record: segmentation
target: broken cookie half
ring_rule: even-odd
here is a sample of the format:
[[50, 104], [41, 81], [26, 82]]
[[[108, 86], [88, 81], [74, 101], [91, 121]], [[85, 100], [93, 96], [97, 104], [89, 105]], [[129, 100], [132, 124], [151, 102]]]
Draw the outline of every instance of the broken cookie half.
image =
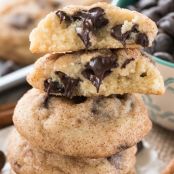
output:
[[73, 53], [65, 54], [49, 54], [41, 58], [36, 62], [34, 70], [29, 74], [28, 78], [28, 82], [35, 88], [39, 89], [48, 93], [48, 94], [65, 96], [71, 98], [74, 96], [84, 96], [88, 97], [95, 96], [108, 96], [112, 94], [136, 93], [151, 94], [160, 94], [164, 93], [164, 87], [163, 80], [158, 70], [155, 66], [150, 58], [146, 55], [137, 49], [128, 49], [108, 50], [95, 50], [87, 52], [83, 51]]
[[52, 12], [45, 17], [32, 32], [30, 36], [30, 41], [31, 43], [30, 48], [33, 53], [50, 53], [55, 52], [59, 53], [66, 52], [78, 51], [84, 49], [90, 50], [94, 49], [111, 48], [130, 48], [147, 47], [151, 46], [157, 32], [157, 28], [154, 22], [147, 17], [137, 12], [119, 8], [110, 4], [100, 2], [95, 4], [91, 6], [83, 7], [85, 6], [69, 6], [57, 11]]

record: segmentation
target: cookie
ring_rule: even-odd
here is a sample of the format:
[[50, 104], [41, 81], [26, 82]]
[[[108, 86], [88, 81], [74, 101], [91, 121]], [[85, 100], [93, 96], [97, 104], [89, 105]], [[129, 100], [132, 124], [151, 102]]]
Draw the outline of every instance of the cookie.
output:
[[57, 54], [47, 55], [41, 58], [36, 62], [34, 70], [30, 73], [28, 77], [28, 81], [33, 87], [41, 90], [53, 95], [60, 95], [65, 96], [70, 98], [73, 96], [87, 96], [87, 97], [104, 95], [102, 96], [108, 96], [112, 94], [135, 93], [162, 94], [164, 91], [164, 87], [163, 80], [158, 70], [155, 66], [150, 58], [146, 55], [142, 53], [137, 49], [120, 49], [118, 50], [100, 50], [87, 52], [83, 51], [69, 54], [62, 54], [64, 55]]
[[35, 55], [30, 52], [29, 47], [29, 40], [28, 38], [31, 31], [33, 27], [35, 27], [39, 20], [48, 13], [53, 10], [57, 9], [59, 6], [58, 2], [56, 7], [56, 1], [34, 0], [14, 0], [10, 2], [3, 3], [0, 9], [0, 19], [1, 23], [0, 28], [0, 56], [4, 59], [9, 59], [23, 65], [31, 63], [33, 63], [39, 55]]
[[92, 98], [76, 97], [71, 100], [64, 97], [48, 97], [47, 94], [43, 93], [36, 89], [32, 89], [21, 98], [18, 103], [14, 112], [13, 120], [16, 127], [20, 134], [28, 140], [33, 146], [55, 153], [63, 155], [80, 157], [99, 158], [110, 156], [130, 147], [134, 145], [138, 142], [148, 133], [151, 128], [151, 122], [148, 117], [147, 111], [141, 98], [139, 95], [115, 95], [107, 97], [96, 97]]
[[113, 174], [117, 173], [122, 174], [127, 174], [134, 168], [136, 159], [135, 155], [136, 151], [136, 147], [130, 148], [116, 155], [112, 155], [111, 157], [107, 158], [96, 159], [68, 157], [69, 156], [63, 156], [52, 153], [31, 147], [32, 146], [15, 131], [11, 134], [11, 137], [8, 149], [8, 158], [12, 168], [18, 174], [56, 174]]
[[155, 23], [147, 17], [137, 12], [119, 8], [110, 4], [100, 2], [90, 6], [70, 6], [54, 12], [52, 12], [42, 19], [36, 28], [32, 32], [30, 36], [30, 48], [33, 53], [50, 53], [55, 52], [60, 53], [65, 52], [78, 51], [82, 49], [86, 49], [91, 50], [91, 49], [114, 48], [121, 48], [146, 47], [151, 46], [157, 32], [157, 28]]

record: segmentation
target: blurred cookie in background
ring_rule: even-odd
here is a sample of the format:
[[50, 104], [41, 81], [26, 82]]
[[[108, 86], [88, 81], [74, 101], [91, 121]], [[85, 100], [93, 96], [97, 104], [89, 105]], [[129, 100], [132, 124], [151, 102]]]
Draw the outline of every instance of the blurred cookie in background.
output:
[[74, 4], [89, 5], [96, 2], [101, 0], [76, 0], [78, 1], [72, 0], [65, 0], [67, 1], [59, 0], [12, 0], [14, 1], [6, 0], [0, 0], [0, 19], [1, 23], [0, 28], [0, 58], [3, 59], [8, 59], [13, 61], [18, 64], [23, 65], [25, 65], [33, 63], [40, 55], [36, 55], [32, 54], [29, 50], [29, 40], [28, 38], [29, 34], [41, 18], [51, 11], [55, 10], [62, 7], [70, 4]]

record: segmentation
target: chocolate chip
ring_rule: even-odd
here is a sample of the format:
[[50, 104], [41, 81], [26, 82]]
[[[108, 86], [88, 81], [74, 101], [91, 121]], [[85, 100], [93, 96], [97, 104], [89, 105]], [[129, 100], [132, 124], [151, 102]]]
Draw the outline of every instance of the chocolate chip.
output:
[[171, 53], [174, 51], [170, 48], [172, 48], [174, 44], [174, 40], [168, 35], [164, 33], [159, 33], [156, 38], [154, 43], [154, 47], [153, 45], [155, 52], [166, 52]]
[[66, 12], [59, 10], [56, 12], [56, 14], [60, 19], [60, 23], [64, 22], [63, 21], [67, 23], [73, 22], [72, 21], [72, 17], [67, 14]]
[[62, 85], [57, 81], [52, 81], [52, 79], [48, 79], [44, 81], [44, 87], [45, 91], [49, 94], [56, 93], [63, 93], [64, 92], [64, 88], [63, 85]]
[[158, 23], [158, 26], [164, 31], [173, 37], [174, 37], [174, 12], [170, 13], [166, 16], [160, 19]]
[[162, 16], [161, 11], [159, 7], [152, 7], [154, 8], [147, 9], [142, 11], [141, 13], [147, 16], [153, 20], [153, 21], [157, 22]]
[[73, 15], [73, 19], [76, 20], [82, 20], [82, 24], [76, 28], [76, 31], [78, 35], [83, 42], [86, 48], [89, 48], [91, 46], [90, 37], [90, 33], [93, 34], [99, 29], [107, 25], [108, 23], [108, 21], [104, 16], [105, 13], [103, 9], [99, 7], [95, 7], [97, 8], [93, 8], [88, 11], [83, 11], [77, 12]]
[[160, 9], [160, 11], [163, 16], [169, 13], [174, 11], [174, 1], [172, 0], [164, 0], [166, 1], [162, 0], [159, 0], [159, 4], [158, 2]]
[[122, 42], [123, 46], [125, 44], [126, 40], [130, 39], [132, 33], [136, 33], [136, 37], [135, 42], [138, 44], [142, 45], [144, 47], [148, 46], [148, 44], [149, 44], [147, 35], [144, 33], [140, 33], [137, 29], [138, 26], [136, 24], [132, 26], [131, 30], [128, 31], [122, 34], [121, 30], [122, 26], [122, 24], [114, 26], [111, 30], [111, 36], [115, 38], [121, 42]]
[[139, 2], [138, 0], [137, 7], [142, 10], [143, 9], [148, 9], [149, 8], [157, 5], [157, 0], [140, 0]]
[[94, 86], [96, 87], [97, 91], [98, 92], [103, 79], [107, 76], [112, 72], [111, 69], [119, 66], [117, 62], [117, 58], [115, 56], [111, 55], [112, 56], [98, 56], [91, 59], [90, 62], [85, 65], [85, 69], [82, 71], [82, 75], [86, 78], [91, 81]]
[[64, 95], [63, 96], [70, 98], [72, 98], [73, 94], [73, 93], [75, 89], [79, 83], [80, 81], [79, 79], [75, 79], [66, 75], [66, 74], [60, 71], [56, 71], [55, 74], [60, 78], [61, 82], [63, 85], [63, 90], [60, 92]]
[[60, 23], [62, 23], [62, 21], [65, 21], [67, 23], [73, 22], [77, 20], [82, 21], [81, 26], [80, 24], [77, 28], [76, 26], [76, 31], [78, 35], [83, 42], [86, 48], [89, 48], [91, 45], [90, 38], [90, 34], [95, 34], [95, 32], [99, 29], [100, 29], [108, 24], [108, 19], [104, 18], [105, 13], [103, 9], [99, 7], [95, 7], [87, 11], [88, 10], [83, 10], [75, 12], [72, 16], [71, 16], [67, 14], [63, 11], [57, 11], [56, 14], [60, 19]]
[[5, 154], [1, 151], [0, 152], [0, 172], [2, 170], [6, 162], [6, 158]]
[[20, 30], [27, 29], [33, 22], [33, 18], [29, 15], [31, 14], [16, 14], [12, 16], [9, 21], [10, 26], [16, 29]]
[[153, 54], [155, 55], [153, 56], [156, 56], [162, 59], [170, 62], [174, 62], [174, 58], [172, 57], [173, 56], [168, 53], [164, 52], [157, 52]]
[[138, 44], [142, 45], [143, 47], [147, 47], [149, 45], [149, 41], [147, 35], [144, 33], [138, 33], [136, 37], [135, 43], [136, 42]]
[[124, 44], [126, 40], [130, 37], [131, 31], [132, 30], [125, 32], [127, 33], [122, 34], [121, 30], [122, 26], [122, 24], [118, 25], [117, 25], [111, 29], [111, 36], [115, 38]]
[[147, 72], [143, 72], [140, 76], [141, 77], [146, 77], [147, 76]]
[[122, 65], [121, 68], [126, 68], [127, 65], [131, 62], [135, 60], [134, 58], [129, 58], [131, 59], [126, 59]]

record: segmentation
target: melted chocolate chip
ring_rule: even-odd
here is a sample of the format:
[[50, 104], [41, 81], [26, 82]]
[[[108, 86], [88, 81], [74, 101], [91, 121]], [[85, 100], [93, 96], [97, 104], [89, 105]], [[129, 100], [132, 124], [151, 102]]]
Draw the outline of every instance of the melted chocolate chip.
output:
[[108, 23], [108, 19], [104, 18], [105, 13], [103, 9], [99, 7], [96, 7], [89, 10], [90, 11], [83, 10], [75, 12], [72, 16], [69, 15], [62, 11], [57, 11], [56, 14], [60, 19], [60, 22], [64, 21], [67, 22], [72, 22], [77, 20], [82, 21], [81, 25], [77, 27], [76, 26], [76, 31], [78, 35], [83, 42], [86, 48], [90, 47], [91, 46], [90, 37], [90, 33], [94, 34], [97, 30], [107, 25]]
[[135, 43], [136, 42], [138, 44], [142, 45], [143, 47], [147, 47], [149, 45], [149, 41], [147, 35], [144, 33], [138, 33], [136, 37]]
[[0, 152], [0, 172], [4, 166], [6, 162], [6, 158], [4, 153], [1, 151]]
[[65, 96], [69, 98], [72, 98], [73, 93], [78, 84], [80, 80], [79, 79], [75, 79], [68, 76], [64, 73], [59, 71], [56, 71], [55, 73], [60, 79], [63, 84], [63, 91], [60, 93], [63, 93], [63, 96]]
[[17, 14], [13, 16], [10, 18], [9, 24], [14, 28], [19, 29], [17, 30], [27, 29], [33, 22], [33, 18], [28, 14]]
[[90, 62], [85, 65], [85, 69], [82, 71], [82, 75], [86, 78], [91, 81], [94, 86], [96, 87], [97, 91], [98, 92], [103, 79], [111, 73], [111, 69], [114, 68], [118, 67], [120, 65], [118, 65], [116, 57], [112, 56], [98, 56], [96, 57], [91, 59]]
[[52, 81], [52, 79], [48, 79], [44, 81], [44, 86], [45, 90], [48, 94], [55, 93], [63, 93], [64, 92], [64, 88], [60, 83], [56, 81]]
[[133, 25], [131, 29], [131, 30], [128, 31], [122, 34], [121, 30], [122, 26], [122, 24], [118, 25], [117, 25], [111, 29], [111, 36], [115, 38], [124, 44], [125, 44], [125, 41], [130, 38], [131, 33], [133, 32], [137, 32], [137, 28], [136, 30], [137, 25]]
[[131, 62], [135, 60], [134, 58], [129, 58], [131, 59], [126, 59], [122, 65], [121, 68], [126, 68], [127, 65]]
[[56, 14], [60, 19], [60, 23], [62, 23], [64, 21], [68, 23], [72, 22], [72, 17], [68, 15], [68, 14], [63, 11], [60, 11], [60, 10], [56, 12]]
[[132, 33], [136, 33], [135, 43], [136, 42], [138, 44], [142, 45], [143, 47], [147, 47], [149, 45], [149, 41], [147, 35], [145, 33], [141, 33], [137, 30], [137, 26], [139, 25], [136, 24], [132, 26], [131, 30], [128, 31], [122, 34], [121, 30], [122, 26], [122, 24], [118, 25], [117, 25], [111, 29], [111, 36], [115, 38], [121, 42], [122, 42], [123, 46], [125, 44], [126, 40], [130, 39]]
[[122, 33], [121, 31], [122, 25], [118, 25], [114, 27], [111, 29], [111, 36], [115, 38], [123, 43], [125, 43], [126, 40], [129, 36], [129, 32], [127, 32], [123, 34]]
[[93, 33], [97, 31], [97, 29], [99, 29], [103, 27], [108, 24], [108, 20], [107, 19], [103, 17], [105, 13], [104, 14], [104, 10], [98, 7], [94, 8], [93, 8], [88, 11], [77, 12], [74, 16], [75, 16], [75, 19], [81, 20], [83, 21], [81, 26], [76, 28], [76, 32], [83, 42], [86, 48], [87, 48], [91, 46], [90, 37], [90, 33]]

